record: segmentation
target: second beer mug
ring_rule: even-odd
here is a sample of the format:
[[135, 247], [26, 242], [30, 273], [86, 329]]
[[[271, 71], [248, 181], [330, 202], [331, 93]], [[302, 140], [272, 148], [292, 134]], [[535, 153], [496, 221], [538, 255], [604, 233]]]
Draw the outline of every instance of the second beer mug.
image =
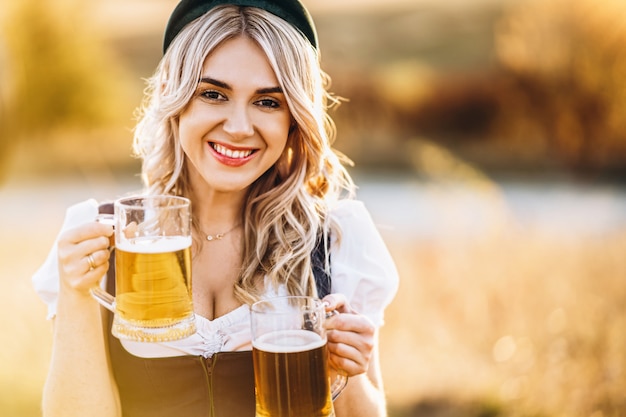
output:
[[114, 313], [112, 332], [118, 338], [140, 341], [157, 342], [181, 339], [193, 334], [196, 329], [191, 294], [191, 216], [189, 200], [181, 197], [158, 195], [157, 196], [131, 197], [118, 200], [114, 204], [115, 234], [115, 250], [116, 296], [113, 297], [98, 287], [91, 292], [97, 300]]
[[256, 417], [283, 417], [296, 416], [319, 417], [331, 417], [335, 415], [332, 401], [338, 396], [347, 383], [347, 377], [340, 374], [332, 384], [329, 376], [327, 342], [324, 322], [326, 315], [324, 306], [320, 300], [309, 297], [297, 296], [288, 296], [269, 299], [257, 302], [251, 306], [251, 319], [254, 373], [256, 394]]

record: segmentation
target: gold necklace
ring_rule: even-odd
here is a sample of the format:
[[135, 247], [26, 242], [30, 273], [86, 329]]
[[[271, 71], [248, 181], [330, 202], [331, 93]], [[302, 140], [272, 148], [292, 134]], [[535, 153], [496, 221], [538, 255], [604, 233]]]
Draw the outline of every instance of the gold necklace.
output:
[[207, 234], [203, 232], [206, 236], [206, 240], [210, 242], [211, 241], [220, 240], [227, 234], [231, 232], [237, 228], [242, 224], [238, 223], [230, 229], [224, 232], [215, 234]]

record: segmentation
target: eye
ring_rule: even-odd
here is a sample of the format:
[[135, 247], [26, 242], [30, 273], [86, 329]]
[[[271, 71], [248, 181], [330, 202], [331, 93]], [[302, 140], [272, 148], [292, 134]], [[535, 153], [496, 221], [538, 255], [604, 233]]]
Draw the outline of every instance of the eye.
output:
[[200, 92], [200, 96], [208, 100], [215, 101], [224, 101], [227, 99], [224, 95], [217, 91], [213, 90], [205, 90]]
[[255, 104], [261, 107], [273, 109], [281, 108], [281, 104], [278, 100], [270, 98], [262, 98], [264, 99], [256, 100]]

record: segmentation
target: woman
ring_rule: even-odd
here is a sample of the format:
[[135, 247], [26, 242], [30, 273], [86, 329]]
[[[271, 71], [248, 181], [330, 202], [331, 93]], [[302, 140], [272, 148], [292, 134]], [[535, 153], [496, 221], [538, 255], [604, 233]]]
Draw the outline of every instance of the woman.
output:
[[[348, 385], [334, 404], [337, 416], [379, 416], [387, 414], [378, 356], [378, 331], [384, 310], [396, 292], [398, 277], [393, 263], [363, 204], [352, 199], [353, 183], [331, 146], [334, 128], [325, 110], [334, 101], [325, 90], [327, 78], [320, 68], [316, 32], [308, 13], [298, 1], [229, 1], [183, 0], [172, 14], [165, 34], [164, 57], [150, 82], [149, 95], [135, 133], [135, 150], [143, 160], [143, 178], [147, 194], [172, 194], [191, 198], [193, 210], [193, 301], [199, 331], [188, 340], [159, 344], [121, 342], [110, 335], [110, 318], [90, 296], [89, 291], [109, 270], [108, 285], [112, 282], [108, 245], [111, 227], [93, 221], [98, 208], [90, 201], [70, 209], [55, 251], [33, 279], [54, 317], [53, 356], [44, 391], [44, 416], [226, 415], [254, 415], [254, 391], [251, 385], [249, 304], [260, 299], [286, 293], [323, 296], [328, 309], [340, 312], [327, 321], [329, 358], [333, 368], [350, 376]], [[320, 284], [320, 271], [332, 281], [329, 295]], [[323, 262], [316, 262], [321, 249]]]

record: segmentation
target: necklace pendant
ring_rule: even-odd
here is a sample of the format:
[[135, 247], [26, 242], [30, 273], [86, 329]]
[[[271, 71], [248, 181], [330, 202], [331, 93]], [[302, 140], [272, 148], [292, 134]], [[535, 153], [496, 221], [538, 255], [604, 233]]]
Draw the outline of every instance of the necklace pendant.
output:
[[218, 233], [220, 234], [212, 235], [207, 235], [207, 238], [206, 236], [207, 241], [220, 240], [224, 237], [224, 233]]

